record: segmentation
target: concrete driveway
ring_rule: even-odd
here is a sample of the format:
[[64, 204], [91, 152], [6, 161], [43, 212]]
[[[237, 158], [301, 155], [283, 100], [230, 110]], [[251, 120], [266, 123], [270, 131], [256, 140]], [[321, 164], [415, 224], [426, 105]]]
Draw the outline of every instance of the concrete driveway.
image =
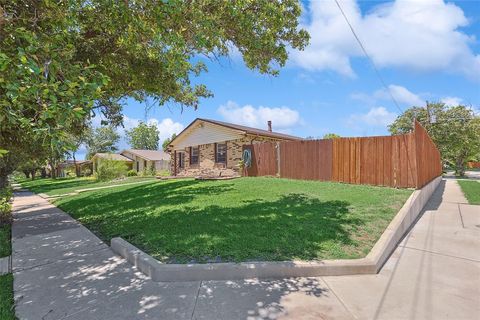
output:
[[270, 280], [212, 281], [174, 283], [154, 283], [122, 259], [114, 255], [110, 249], [88, 230], [57, 208], [38, 196], [25, 192], [17, 193], [14, 202], [13, 251], [14, 285], [17, 316], [22, 319], [412, 319], [480, 319], [480, 206], [468, 205], [455, 180], [444, 180], [427, 205], [420, 219], [377, 275], [368, 275]]

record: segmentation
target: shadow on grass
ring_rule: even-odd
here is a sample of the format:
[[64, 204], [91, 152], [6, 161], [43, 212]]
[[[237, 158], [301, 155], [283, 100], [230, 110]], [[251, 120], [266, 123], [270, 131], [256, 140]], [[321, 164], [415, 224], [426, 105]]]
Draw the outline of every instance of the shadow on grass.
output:
[[41, 179], [32, 180], [22, 180], [21, 185], [33, 192], [38, 193], [46, 193], [60, 189], [79, 187], [87, 186], [96, 182], [95, 180], [91, 179], [92, 180], [71, 178], [48, 179], [50, 178], [45, 179]]
[[200, 195], [218, 196], [234, 188], [233, 184], [208, 185], [199, 186], [202, 182], [190, 180], [161, 184], [143, 186], [105, 193], [93, 193], [88, 196], [68, 198], [60, 201], [60, 206], [79, 220], [106, 241], [116, 236], [120, 236], [160, 260], [170, 263], [271, 260], [350, 258], [343, 249], [344, 246], [356, 246], [351, 234], [365, 222], [350, 212], [350, 203], [336, 200], [324, 201], [298, 193], [291, 193], [269, 200], [264, 199], [246, 200], [226, 205], [203, 205], [193, 200]]

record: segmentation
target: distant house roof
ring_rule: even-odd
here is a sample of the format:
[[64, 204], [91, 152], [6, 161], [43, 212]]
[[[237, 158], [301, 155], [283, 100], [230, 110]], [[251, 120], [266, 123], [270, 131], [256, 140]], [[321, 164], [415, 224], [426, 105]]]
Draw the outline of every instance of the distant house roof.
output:
[[91, 158], [99, 158], [115, 160], [121, 161], [132, 162], [132, 160], [120, 154], [112, 153], [97, 153]]
[[270, 131], [256, 128], [224, 122], [216, 120], [200, 118], [197, 118], [191, 123], [170, 142], [170, 146], [173, 146], [179, 139], [183, 134], [183, 137], [186, 133], [192, 131], [190, 130], [195, 123], [202, 122], [208, 123], [235, 131], [238, 134], [248, 134], [258, 136], [268, 137], [273, 138], [284, 140], [301, 140], [302, 138], [291, 135]]
[[59, 165], [62, 166], [78, 165], [82, 165], [91, 163], [91, 161], [89, 160], [76, 160], [76, 161], [69, 159], [68, 159], [59, 164]]
[[164, 160], [169, 161], [170, 159], [170, 155], [160, 150], [148, 150], [130, 149], [126, 149], [121, 152], [121, 154], [122, 154], [126, 152], [131, 153], [139, 157], [143, 158], [147, 160], [154, 161]]

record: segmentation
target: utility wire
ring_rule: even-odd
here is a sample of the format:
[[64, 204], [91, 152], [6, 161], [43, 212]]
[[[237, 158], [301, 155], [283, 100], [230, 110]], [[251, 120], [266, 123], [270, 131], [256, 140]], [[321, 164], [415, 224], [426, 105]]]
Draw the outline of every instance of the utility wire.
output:
[[366, 50], [363, 44], [355, 31], [353, 27], [342, 8], [338, 0], [334, 0], [350, 29], [352, 33], [362, 50], [364, 54], [370, 62], [375, 72], [381, 83], [387, 91], [392, 100], [397, 108], [402, 114], [404, 111], [399, 105], [392, 93], [390, 89], [386, 84], [378, 69], [375, 64], [373, 60]]

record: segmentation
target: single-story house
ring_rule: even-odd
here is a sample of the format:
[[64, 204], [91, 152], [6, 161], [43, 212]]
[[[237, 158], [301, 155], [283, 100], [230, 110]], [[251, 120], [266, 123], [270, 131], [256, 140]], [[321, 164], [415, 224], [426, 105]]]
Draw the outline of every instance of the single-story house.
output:
[[106, 159], [118, 161], [123, 161], [127, 166], [129, 171], [133, 168], [133, 160], [126, 157], [120, 154], [114, 153], [96, 153], [91, 159], [91, 160], [93, 164], [93, 171], [97, 173], [98, 164], [104, 159]]
[[87, 175], [87, 176], [92, 174], [92, 161], [86, 160], [78, 160], [74, 161], [69, 159], [70, 160], [66, 160], [63, 162], [58, 164], [57, 169], [57, 177], [65, 177], [69, 175], [71, 175], [75, 176], [78, 170], [79, 175], [84, 176], [82, 175]]
[[179, 134], [171, 142], [168, 147], [172, 161], [171, 162], [171, 171], [173, 175], [180, 176], [211, 176], [215, 177], [220, 176], [237, 176], [241, 174], [240, 162], [242, 158], [243, 146], [253, 144], [265, 142], [272, 142], [290, 140], [301, 140], [301, 138], [285, 134], [272, 131], [272, 122], [268, 121], [266, 130], [239, 125], [208, 119], [197, 118]]
[[133, 169], [138, 172], [144, 171], [154, 167], [156, 171], [165, 170], [170, 170], [170, 155], [164, 151], [158, 150], [146, 150], [130, 149], [126, 149], [128, 150], [123, 150], [120, 154], [125, 157], [129, 158], [133, 161], [134, 165]]
[[99, 161], [106, 158], [119, 161], [124, 161], [126, 164], [129, 170], [134, 170], [137, 172], [141, 172], [149, 170], [153, 168], [157, 171], [164, 170], [170, 170], [170, 155], [164, 151], [156, 150], [148, 150], [128, 149], [118, 153], [97, 153], [92, 157], [93, 169], [95, 172]]

